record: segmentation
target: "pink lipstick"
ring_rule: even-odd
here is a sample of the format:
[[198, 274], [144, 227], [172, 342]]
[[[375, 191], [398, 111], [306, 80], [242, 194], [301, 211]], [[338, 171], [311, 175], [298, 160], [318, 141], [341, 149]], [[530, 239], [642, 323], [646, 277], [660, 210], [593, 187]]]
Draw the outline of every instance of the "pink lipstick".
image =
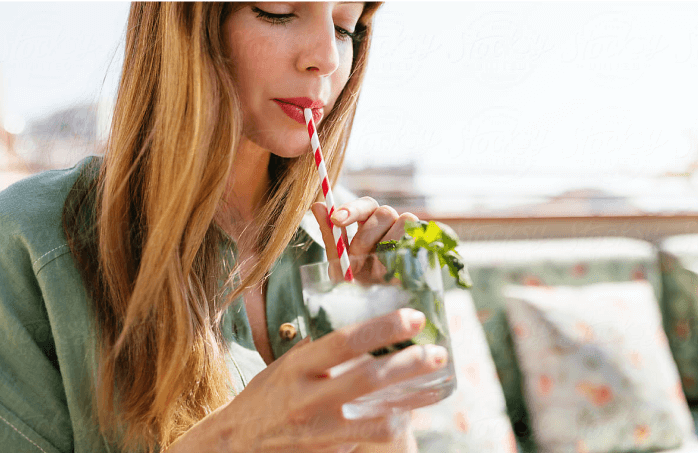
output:
[[317, 124], [323, 116], [323, 111], [324, 103], [320, 101], [314, 101], [305, 97], [298, 97], [296, 98], [279, 98], [273, 99], [286, 115], [301, 124], [305, 124], [305, 121], [303, 111], [306, 107], [312, 110], [313, 119]]

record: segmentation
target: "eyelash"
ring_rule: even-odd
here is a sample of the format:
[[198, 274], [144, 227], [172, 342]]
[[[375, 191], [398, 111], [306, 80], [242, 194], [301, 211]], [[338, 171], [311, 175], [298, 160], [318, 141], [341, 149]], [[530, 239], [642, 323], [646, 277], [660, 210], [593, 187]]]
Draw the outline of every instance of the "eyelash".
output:
[[[294, 14], [276, 14], [267, 12], [256, 7], [252, 7], [252, 11], [256, 13], [258, 18], [260, 18], [274, 25], [285, 25], [293, 18]], [[360, 41], [363, 36], [363, 30], [359, 30], [359, 28], [354, 32], [350, 32], [343, 28], [335, 26], [335, 29], [341, 40], [351, 40], [355, 42]]]

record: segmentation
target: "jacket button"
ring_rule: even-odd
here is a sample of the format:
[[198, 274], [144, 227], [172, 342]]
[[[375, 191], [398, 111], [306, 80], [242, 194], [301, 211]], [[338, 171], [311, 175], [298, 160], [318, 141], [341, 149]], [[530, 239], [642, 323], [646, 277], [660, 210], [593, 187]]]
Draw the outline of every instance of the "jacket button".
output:
[[282, 339], [286, 341], [292, 340], [296, 335], [296, 328], [290, 323], [285, 323], [280, 326], [279, 330], [279, 334]]

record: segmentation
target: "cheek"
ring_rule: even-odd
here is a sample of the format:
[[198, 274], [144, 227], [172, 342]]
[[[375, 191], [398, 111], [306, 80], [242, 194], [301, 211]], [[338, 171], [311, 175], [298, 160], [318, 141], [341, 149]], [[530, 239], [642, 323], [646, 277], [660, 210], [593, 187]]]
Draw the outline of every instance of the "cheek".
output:
[[233, 75], [243, 96], [249, 87], [262, 85], [266, 82], [277, 83], [279, 68], [283, 66], [281, 60], [288, 52], [286, 40], [282, 39], [271, 29], [254, 22], [243, 19], [238, 20], [230, 22], [226, 29], [228, 46], [230, 50], [230, 55], [233, 65]]
[[349, 49], [342, 52], [340, 52], [340, 64], [338, 68], [332, 76], [333, 95], [333, 99], [335, 101], [345, 86], [350, 76], [353, 56], [351, 45], [348, 45]]
[[279, 59], [284, 53], [281, 43], [277, 40], [260, 37], [254, 39], [248, 38], [237, 42], [232, 56], [236, 74], [239, 78], [238, 80], [258, 81], [262, 81], [266, 79], [272, 79], [279, 65]]

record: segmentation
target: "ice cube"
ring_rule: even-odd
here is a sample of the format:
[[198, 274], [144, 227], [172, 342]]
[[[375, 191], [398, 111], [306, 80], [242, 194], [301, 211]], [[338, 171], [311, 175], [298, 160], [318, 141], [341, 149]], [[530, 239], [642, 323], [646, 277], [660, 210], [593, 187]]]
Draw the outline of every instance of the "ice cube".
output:
[[307, 292], [305, 296], [310, 316], [317, 316], [321, 306], [334, 329], [353, 324], [383, 315], [408, 305], [412, 295], [408, 292], [403, 290], [399, 287], [388, 285], [376, 285], [366, 288], [356, 284], [342, 283], [326, 293], [319, 293]]

